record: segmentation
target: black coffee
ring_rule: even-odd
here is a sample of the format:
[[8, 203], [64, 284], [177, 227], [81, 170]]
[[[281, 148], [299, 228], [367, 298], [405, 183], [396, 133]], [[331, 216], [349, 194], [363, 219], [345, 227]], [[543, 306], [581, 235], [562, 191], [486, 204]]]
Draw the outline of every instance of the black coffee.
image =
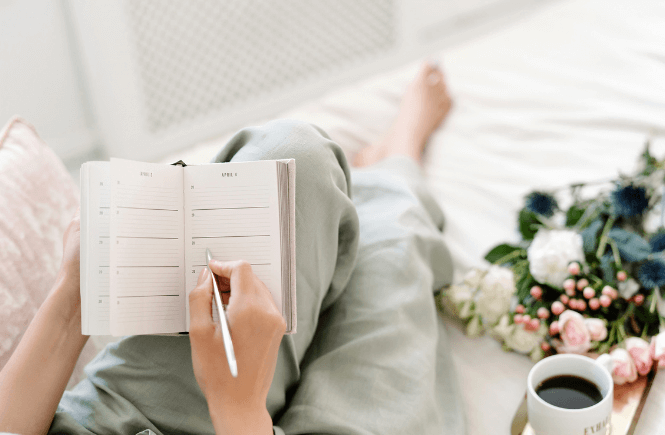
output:
[[572, 409], [580, 409], [592, 406], [600, 402], [603, 398], [599, 388], [593, 383], [586, 379], [580, 377], [569, 375], [562, 375], [549, 378], [545, 380], [537, 386], [536, 391], [539, 397], [548, 403], [561, 408]]

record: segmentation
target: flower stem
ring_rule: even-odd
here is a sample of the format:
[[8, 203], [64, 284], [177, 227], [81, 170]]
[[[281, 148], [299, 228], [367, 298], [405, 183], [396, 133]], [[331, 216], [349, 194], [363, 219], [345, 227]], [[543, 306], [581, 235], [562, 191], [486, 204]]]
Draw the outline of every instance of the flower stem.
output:
[[603, 254], [608, 241], [608, 234], [616, 219], [612, 216], [610, 216], [607, 221], [603, 229], [603, 230], [596, 255], [597, 258], [601, 258]]
[[589, 277], [594, 281], [594, 285], [598, 285], [600, 287], [601, 284], [603, 284], [603, 280], [598, 277], [594, 275], [590, 274], [587, 276]]
[[615, 263], [617, 267], [617, 268], [621, 269], [622, 267], [621, 258], [620, 260], [620, 255], [616, 241], [613, 239], [609, 239], [608, 243], [610, 244], [614, 258]]
[[579, 230], [585, 226], [590, 221], [597, 216], [598, 206], [600, 200], [596, 200], [587, 207], [582, 216], [575, 225], [574, 229]]
[[657, 293], [659, 292], [659, 288], [657, 285], [653, 290], [651, 303], [649, 309], [650, 313], [654, 313], [655, 311], [657, 300]]
[[618, 333], [619, 331], [620, 339], [617, 341], [620, 342], [624, 341], [624, 340], [626, 336], [625, 328], [623, 324], [619, 324], [619, 328]]
[[498, 259], [494, 264], [499, 265], [503, 264], [509, 261], [522, 255], [524, 251], [524, 250], [520, 249], [512, 252]]
[[535, 218], [546, 228], [548, 229], [552, 229], [553, 227], [550, 221], [546, 219], [543, 219], [541, 215], [535, 214]]
[[607, 342], [610, 347], [611, 347], [615, 339], [616, 331], [617, 327], [617, 323], [613, 323], [609, 333]]

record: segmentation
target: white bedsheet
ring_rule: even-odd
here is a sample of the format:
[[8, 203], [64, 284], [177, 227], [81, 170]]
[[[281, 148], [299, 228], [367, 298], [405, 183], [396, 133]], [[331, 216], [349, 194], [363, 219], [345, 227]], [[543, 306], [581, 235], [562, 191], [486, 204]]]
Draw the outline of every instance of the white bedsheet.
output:
[[[482, 257], [491, 246], [502, 241], [516, 240], [516, 211], [521, 207], [524, 194], [535, 188], [549, 188], [577, 181], [609, 178], [632, 168], [649, 133], [665, 138], [665, 2], [658, 0], [573, 0], [560, 2], [525, 17], [522, 21], [474, 41], [431, 55], [443, 65], [455, 106], [443, 128], [430, 141], [425, 167], [426, 175], [447, 216], [445, 235], [459, 270], [482, 264]], [[504, 352], [491, 338], [468, 339], [449, 321], [453, 350], [465, 396], [469, 434], [507, 434], [515, 410], [524, 393], [526, 375], [531, 365], [527, 357]], [[318, 124], [350, 154], [379, 139], [395, 116], [402, 91], [415, 71], [416, 64], [332, 94], [285, 115]], [[665, 433], [665, 374], [659, 375], [635, 434]], [[166, 160], [179, 159], [194, 163], [208, 160], [225, 138], [218, 138]]]

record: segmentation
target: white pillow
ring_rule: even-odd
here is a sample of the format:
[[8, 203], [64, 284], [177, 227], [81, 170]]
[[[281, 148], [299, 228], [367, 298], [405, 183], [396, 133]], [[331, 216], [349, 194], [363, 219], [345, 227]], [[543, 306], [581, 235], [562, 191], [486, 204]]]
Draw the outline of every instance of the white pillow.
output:
[[[78, 189], [61, 161], [55, 154], [38, 136], [33, 126], [18, 117], [13, 117], [0, 132], [0, 320], [0, 368], [5, 365], [37, 310], [46, 297], [54, 282], [62, 257], [63, 235], [79, 203]], [[83, 365], [94, 356], [94, 348], [91, 343], [84, 350], [72, 377], [71, 384], [81, 378]]]

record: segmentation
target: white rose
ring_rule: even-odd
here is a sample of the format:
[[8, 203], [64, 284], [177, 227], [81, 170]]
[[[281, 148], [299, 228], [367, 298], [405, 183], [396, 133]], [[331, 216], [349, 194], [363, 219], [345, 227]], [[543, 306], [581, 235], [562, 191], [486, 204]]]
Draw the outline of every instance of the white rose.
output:
[[544, 358], [544, 352], [539, 346], [535, 346], [532, 350], [529, 355], [530, 359], [534, 362], [537, 362]]
[[467, 272], [463, 279], [463, 283], [472, 289], [475, 290], [479, 288], [483, 279], [485, 272], [479, 269], [472, 269], [468, 272]]
[[459, 284], [457, 285], [452, 285], [446, 292], [452, 303], [458, 306], [467, 301], [471, 300], [473, 297], [473, 293], [467, 285], [463, 284]]
[[568, 264], [574, 261], [580, 262], [584, 261], [583, 244], [581, 235], [573, 231], [567, 230], [552, 230], [540, 229], [528, 249], [527, 254], [531, 274], [538, 282], [551, 285], [558, 288], [562, 288], [563, 281], [568, 277]]
[[526, 331], [522, 325], [517, 325], [506, 339], [505, 344], [511, 349], [517, 352], [525, 354], [529, 354], [535, 347], [539, 345], [543, 338], [539, 331]]
[[496, 323], [502, 315], [509, 311], [512, 297], [516, 290], [513, 273], [510, 269], [494, 265], [489, 268], [480, 285], [480, 293], [476, 302], [476, 312], [481, 315], [484, 321], [490, 324]]
[[473, 337], [479, 335], [482, 331], [483, 330], [481, 320], [479, 316], [474, 316], [470, 322], [467, 325], [466, 331], [467, 335]]
[[470, 317], [474, 314], [472, 308], [472, 301], [468, 300], [470, 301], [463, 302], [459, 309], [458, 316], [460, 319], [464, 320]]
[[510, 334], [511, 334], [513, 329], [514, 329], [515, 325], [510, 324], [510, 317], [508, 314], [504, 314], [496, 325], [492, 328], [491, 332], [502, 341], [505, 341]]

